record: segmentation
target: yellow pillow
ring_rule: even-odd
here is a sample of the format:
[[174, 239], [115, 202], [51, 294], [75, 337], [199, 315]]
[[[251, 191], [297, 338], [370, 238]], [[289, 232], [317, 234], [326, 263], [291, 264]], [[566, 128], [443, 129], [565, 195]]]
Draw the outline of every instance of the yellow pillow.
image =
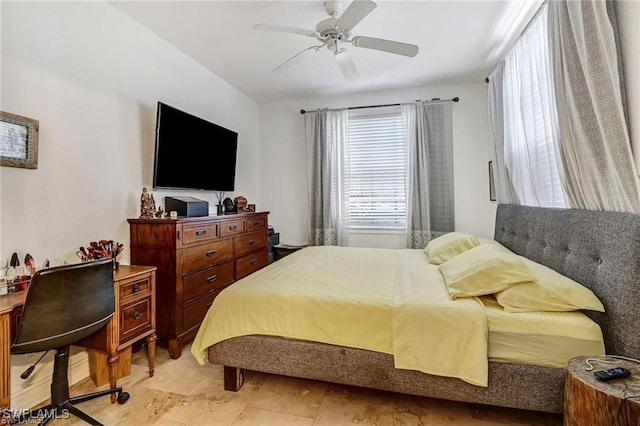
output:
[[562, 275], [550, 268], [527, 259], [522, 258], [536, 277], [536, 282], [527, 283], [510, 288], [496, 294], [496, 299], [505, 311], [514, 312], [548, 311], [563, 312], [583, 309], [604, 312], [604, 308], [602, 304], [592, 291], [567, 277]]
[[526, 264], [513, 253], [508, 253], [492, 245], [480, 245], [462, 253], [449, 261], [441, 265], [439, 269], [445, 280], [451, 298], [478, 296], [500, 292], [514, 285], [533, 281], [535, 277]]
[[478, 241], [474, 236], [459, 232], [450, 232], [434, 239], [430, 241], [424, 250], [429, 257], [429, 260], [431, 264], [439, 265], [470, 249], [479, 245]]

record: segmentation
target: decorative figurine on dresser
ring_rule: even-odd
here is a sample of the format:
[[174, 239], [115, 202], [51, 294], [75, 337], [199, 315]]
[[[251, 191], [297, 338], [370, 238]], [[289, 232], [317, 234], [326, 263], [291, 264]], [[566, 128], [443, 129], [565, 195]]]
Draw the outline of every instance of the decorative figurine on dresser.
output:
[[142, 191], [140, 202], [140, 218], [150, 218], [155, 217], [155, 200], [152, 208], [152, 195], [148, 191], [145, 186]]
[[231, 215], [186, 217], [181, 216], [159, 220], [150, 218], [129, 219], [131, 248], [131, 262], [135, 264], [153, 265], [157, 267], [157, 331], [159, 344], [168, 347], [171, 359], [181, 357], [183, 343], [194, 337], [207, 311], [220, 291], [240, 279], [268, 265], [267, 235], [268, 231], [268, 212], [240, 212]]
[[156, 202], [152, 193], [148, 192], [148, 189], [145, 187], [142, 192], [140, 200], [140, 218], [165, 218], [168, 214], [163, 210], [162, 206], [156, 208]]

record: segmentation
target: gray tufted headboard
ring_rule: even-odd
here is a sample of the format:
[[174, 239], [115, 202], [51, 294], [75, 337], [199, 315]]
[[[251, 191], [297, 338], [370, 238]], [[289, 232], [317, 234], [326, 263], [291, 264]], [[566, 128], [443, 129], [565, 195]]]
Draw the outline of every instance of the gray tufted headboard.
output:
[[640, 358], [640, 216], [635, 214], [567, 209], [556, 209], [500, 204], [497, 211], [494, 239], [518, 254], [545, 265], [591, 289], [599, 298], [605, 307], [606, 313], [586, 312], [589, 316], [602, 327], [607, 353]]

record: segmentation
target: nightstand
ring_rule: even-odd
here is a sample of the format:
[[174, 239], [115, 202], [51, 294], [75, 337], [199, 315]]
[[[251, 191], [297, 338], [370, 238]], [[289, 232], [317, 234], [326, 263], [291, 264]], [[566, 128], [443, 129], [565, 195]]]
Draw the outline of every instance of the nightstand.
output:
[[297, 246], [289, 245], [281, 244], [283, 245], [278, 245], [273, 248], [274, 250], [274, 256], [275, 260], [278, 260], [288, 255], [305, 247], [307, 247], [305, 245], [301, 246]]
[[270, 234], [267, 239], [268, 245], [268, 259], [269, 263], [271, 263], [276, 260], [275, 257], [274, 251], [274, 247], [278, 245], [280, 242], [279, 236], [280, 234], [276, 232], [277, 233]]
[[[637, 426], [640, 418], [640, 364], [633, 362], [619, 359], [602, 357], [581, 357], [572, 358], [568, 365], [565, 386], [565, 401], [564, 426], [579, 426], [583, 425], [596, 426], [608, 426], [612, 425], [629, 426]], [[594, 371], [610, 369], [616, 365], [628, 369], [631, 373], [630, 377], [605, 381], [598, 380], [594, 375]], [[602, 359], [609, 363], [590, 361], [595, 368], [591, 371], [586, 371], [587, 366], [586, 359], [595, 360]]]

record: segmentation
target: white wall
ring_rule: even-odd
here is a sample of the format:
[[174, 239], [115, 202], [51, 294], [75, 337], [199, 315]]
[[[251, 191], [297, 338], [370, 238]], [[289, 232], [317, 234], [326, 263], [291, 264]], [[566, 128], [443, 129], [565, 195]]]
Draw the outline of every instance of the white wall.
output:
[[[460, 102], [453, 104], [454, 148], [454, 176], [456, 219], [456, 229], [482, 236], [493, 236], [494, 203], [490, 202], [488, 194], [488, 162], [490, 158], [488, 136], [487, 88], [485, 83], [471, 84], [433, 87], [422, 87], [319, 98], [292, 100], [262, 104], [260, 108], [261, 170], [261, 196], [264, 207], [271, 212], [270, 222], [280, 233], [280, 242], [291, 244], [306, 244], [308, 240], [308, 198], [304, 133], [304, 118], [299, 111], [325, 107], [329, 108], [407, 102], [422, 99], [460, 97]], [[350, 245], [365, 245], [373, 247], [406, 247], [404, 236], [384, 234], [359, 234], [350, 236]]]
[[[2, 110], [40, 120], [39, 169], [0, 168], [1, 202], [0, 266], [15, 252], [19, 254], [21, 262], [27, 252], [34, 256], [39, 266], [46, 257], [55, 265], [68, 261], [76, 262], [75, 249], [100, 238], [115, 239], [129, 245], [127, 218], [139, 216], [139, 196], [144, 185], [151, 188], [156, 101], [162, 101], [239, 132], [236, 190], [260, 207], [260, 184], [258, 104], [106, 2], [2, 2], [2, 58], [1, 66]], [[48, 398], [51, 369], [39, 367], [27, 384], [17, 377], [34, 356], [12, 357], [12, 407], [27, 407]], [[181, 192], [208, 200], [213, 207], [214, 193]], [[129, 252], [125, 249], [120, 262], [129, 263]], [[157, 203], [162, 204], [164, 192], [155, 194]], [[86, 362], [72, 361], [86, 369]], [[73, 374], [78, 380], [88, 374]]]

